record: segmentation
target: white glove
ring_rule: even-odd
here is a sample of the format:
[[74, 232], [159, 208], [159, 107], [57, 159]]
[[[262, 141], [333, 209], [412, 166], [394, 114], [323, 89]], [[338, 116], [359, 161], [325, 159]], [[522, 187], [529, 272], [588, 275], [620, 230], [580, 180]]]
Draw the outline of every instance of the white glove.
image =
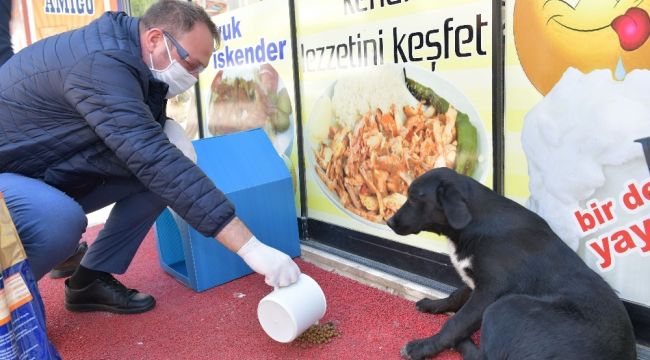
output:
[[281, 287], [290, 285], [297, 281], [300, 274], [299, 268], [289, 256], [282, 252], [268, 246], [259, 241], [254, 235], [250, 240], [236, 252], [246, 263], [250, 267], [256, 272], [265, 276], [265, 282], [270, 286], [277, 287]]
[[167, 119], [164, 125], [163, 130], [167, 136], [170, 142], [183, 152], [183, 154], [195, 163], [197, 160], [197, 156], [193, 146], [190, 140], [188, 139], [184, 130], [177, 122], [171, 119]]

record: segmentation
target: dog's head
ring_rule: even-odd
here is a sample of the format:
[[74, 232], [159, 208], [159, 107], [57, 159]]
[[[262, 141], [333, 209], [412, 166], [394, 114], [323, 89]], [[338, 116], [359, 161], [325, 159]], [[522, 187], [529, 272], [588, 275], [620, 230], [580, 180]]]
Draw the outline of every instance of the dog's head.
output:
[[431, 170], [414, 180], [408, 190], [407, 202], [388, 220], [387, 225], [398, 234], [402, 235], [415, 234], [421, 231], [431, 231], [444, 234], [449, 230], [460, 230], [469, 224], [472, 218], [466, 202], [467, 195], [460, 184], [467, 180], [449, 168], [439, 168]]

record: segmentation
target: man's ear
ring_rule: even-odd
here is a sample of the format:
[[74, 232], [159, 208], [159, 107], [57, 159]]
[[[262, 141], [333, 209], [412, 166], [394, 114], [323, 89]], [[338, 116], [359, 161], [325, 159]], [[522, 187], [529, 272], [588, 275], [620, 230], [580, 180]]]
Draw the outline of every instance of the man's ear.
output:
[[473, 219], [470, 213], [464, 198], [460, 192], [452, 182], [445, 181], [440, 184], [440, 188], [438, 191], [438, 200], [442, 207], [448, 222], [451, 227], [457, 230], [464, 228]]
[[154, 52], [153, 51], [159, 41], [161, 41], [163, 36], [161, 30], [157, 28], [152, 28], [145, 31], [142, 36], [143, 36], [145, 41], [143, 46], [144, 46], [148, 53]]

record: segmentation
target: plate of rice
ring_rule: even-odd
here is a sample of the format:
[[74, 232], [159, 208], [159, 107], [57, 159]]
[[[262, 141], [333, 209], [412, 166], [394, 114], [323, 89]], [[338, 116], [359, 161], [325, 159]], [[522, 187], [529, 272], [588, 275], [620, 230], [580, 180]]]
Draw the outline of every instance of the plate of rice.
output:
[[448, 167], [481, 181], [485, 181], [491, 150], [483, 124], [476, 111], [467, 98], [451, 84], [434, 74], [411, 65], [401, 66], [392, 64], [357, 72], [334, 81], [315, 103], [306, 126], [307, 164], [316, 182], [328, 199], [349, 216], [371, 226], [388, 229], [385, 223], [405, 202], [408, 187], [414, 179], [433, 168]]

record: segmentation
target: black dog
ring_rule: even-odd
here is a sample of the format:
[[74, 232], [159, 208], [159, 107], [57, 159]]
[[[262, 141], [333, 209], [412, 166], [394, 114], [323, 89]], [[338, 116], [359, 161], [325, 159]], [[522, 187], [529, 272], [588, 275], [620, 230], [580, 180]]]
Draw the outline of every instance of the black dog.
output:
[[[428, 338], [409, 342], [401, 351], [403, 358], [420, 359], [434, 356], [445, 349], [455, 348], [467, 359], [598, 359], [609, 360], [636, 359], [636, 348], [632, 325], [623, 304], [608, 284], [594, 272], [556, 235], [542, 218], [513, 201], [501, 196], [474, 180], [446, 168], [438, 168], [430, 171], [413, 181], [408, 190], [408, 200], [387, 223], [397, 233], [403, 235], [429, 231], [447, 236], [453, 246], [452, 262], [466, 285], [458, 289], [447, 298], [438, 300], [422, 299], [415, 305], [419, 311], [430, 313], [455, 312], [438, 333]], [[470, 336], [481, 328], [480, 350], [470, 341]]]

